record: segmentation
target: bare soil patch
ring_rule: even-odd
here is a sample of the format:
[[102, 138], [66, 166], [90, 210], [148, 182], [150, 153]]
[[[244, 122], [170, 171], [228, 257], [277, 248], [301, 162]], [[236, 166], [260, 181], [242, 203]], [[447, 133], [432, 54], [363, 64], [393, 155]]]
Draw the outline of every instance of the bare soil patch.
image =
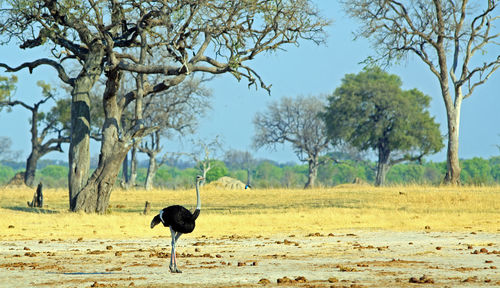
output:
[[424, 232], [358, 231], [346, 231], [331, 233], [310, 233], [302, 235], [282, 235], [249, 237], [230, 235], [220, 237], [194, 236], [181, 237], [178, 246], [178, 259], [182, 274], [169, 274], [170, 240], [168, 236], [143, 239], [136, 238], [127, 240], [85, 239], [64, 240], [60, 239], [0, 241], [0, 287], [7, 287], [236, 287], [441, 287], [500, 287], [500, 273], [497, 268], [500, 262], [500, 239], [498, 233], [468, 232]]

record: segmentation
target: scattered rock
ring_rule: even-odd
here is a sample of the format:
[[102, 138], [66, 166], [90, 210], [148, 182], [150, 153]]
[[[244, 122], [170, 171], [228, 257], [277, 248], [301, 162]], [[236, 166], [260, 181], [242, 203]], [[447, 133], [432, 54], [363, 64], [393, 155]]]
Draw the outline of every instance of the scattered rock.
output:
[[118, 256], [122, 256], [122, 252], [120, 251], [116, 251], [114, 255], [118, 257]]
[[258, 284], [265, 285], [271, 284], [271, 281], [265, 278], [263, 278], [259, 280]]
[[8, 229], [12, 229], [16, 227], [14, 225], [10, 225], [9, 224]]
[[293, 280], [285, 276], [286, 277], [280, 278], [278, 278], [277, 281], [278, 284], [290, 284], [294, 282]]
[[106, 268], [105, 270], [108, 272], [118, 271], [122, 271], [122, 268], [120, 267], [115, 267], [111, 268]]
[[308, 282], [306, 278], [303, 276], [297, 276], [299, 277], [295, 278], [295, 282], [298, 283], [306, 283]]
[[331, 283], [335, 283], [340, 281], [338, 279], [334, 277], [330, 277], [329, 279], [328, 277], [328, 282]]
[[106, 250], [112, 250], [113, 248], [113, 246], [109, 245], [107, 247], [106, 245]]
[[412, 276], [409, 280], [410, 283], [427, 284], [431, 284], [435, 282], [434, 281], [433, 279], [428, 277], [425, 275], [423, 275], [423, 276], [419, 278], [413, 277]]
[[469, 277], [463, 280], [462, 282], [476, 282], [478, 281], [478, 277], [476, 276], [471, 276], [473, 277]]
[[358, 270], [354, 269], [356, 268], [350, 267], [339, 265], [337, 265], [337, 269], [338, 267], [340, 271], [343, 272], [355, 272]]

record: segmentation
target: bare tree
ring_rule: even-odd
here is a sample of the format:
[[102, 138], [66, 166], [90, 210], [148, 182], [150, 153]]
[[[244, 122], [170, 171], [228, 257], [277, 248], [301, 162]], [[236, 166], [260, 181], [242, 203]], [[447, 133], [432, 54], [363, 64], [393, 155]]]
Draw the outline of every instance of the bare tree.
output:
[[204, 115], [206, 109], [210, 107], [208, 97], [212, 94], [209, 90], [202, 86], [202, 80], [191, 77], [181, 84], [160, 94], [155, 97], [144, 100], [144, 123], [149, 126], [161, 127], [156, 131], [143, 139], [139, 147], [139, 151], [148, 155], [149, 163], [145, 186], [146, 190], [152, 189], [154, 176], [157, 170], [164, 162], [157, 163], [156, 157], [162, 150], [160, 143], [162, 137], [171, 138], [175, 132], [183, 136], [194, 132], [200, 117]]
[[458, 156], [460, 113], [463, 100], [471, 96], [476, 87], [485, 83], [500, 66], [500, 55], [497, 53], [485, 54], [490, 49], [498, 51], [500, 33], [498, 5], [494, 0], [480, 1], [455, 1], [443, 0], [395, 1], [348, 0], [343, 2], [347, 13], [363, 23], [361, 29], [356, 32], [357, 37], [364, 37], [372, 39], [377, 55], [369, 59], [369, 62], [397, 62], [411, 54], [421, 60], [438, 79], [446, 111], [448, 127], [447, 171], [444, 181], [449, 184], [460, 184], [460, 169]]
[[[207, 174], [212, 167], [212, 162], [216, 155], [218, 151], [222, 150], [222, 142], [219, 136], [215, 136], [213, 140], [204, 140], [200, 139], [192, 141], [194, 147], [196, 147], [193, 152], [186, 154], [196, 163], [196, 167], [200, 170], [200, 172], [205, 179]], [[203, 180], [202, 184], [205, 182]]]
[[[69, 204], [72, 211], [82, 210], [89, 212], [105, 213], [112, 188], [123, 161], [133, 142], [155, 131], [156, 127], [147, 127], [143, 123], [141, 115], [143, 98], [169, 89], [179, 84], [191, 73], [231, 74], [237, 79], [247, 79], [250, 85], [259, 85], [265, 89], [269, 89], [256, 71], [247, 64], [259, 54], [268, 51], [276, 51], [288, 44], [297, 44], [302, 39], [314, 41], [319, 44], [324, 41], [324, 27], [330, 23], [320, 16], [310, 0], [260, 1], [239, 0], [235, 1], [210, 0], [204, 1], [185, 0], [163, 1], [111, 0], [98, 2], [91, 0], [69, 1], [42, 0], [30, 2], [15, 0], [2, 5], [0, 31], [3, 44], [15, 39], [21, 43], [20, 49], [48, 46], [51, 56], [23, 63], [15, 67], [0, 63], [10, 73], [26, 68], [31, 71], [41, 65], [48, 65], [54, 68], [62, 81], [72, 87], [71, 142], [69, 152]], [[99, 165], [89, 178], [90, 92], [101, 76], [106, 78], [106, 88], [102, 96], [105, 118], [103, 126]], [[121, 113], [134, 101], [137, 121], [131, 128], [120, 133]], [[124, 71], [135, 73], [137, 77], [136, 88], [119, 97], [117, 94]], [[81, 67], [77, 75], [69, 75], [65, 68], [65, 61], [76, 63]], [[155, 74], [163, 76], [156, 82], [149, 82], [146, 75]], [[154, 56], [162, 59], [152, 64], [145, 60]]]
[[224, 161], [227, 167], [233, 170], [240, 169], [246, 170], [247, 176], [246, 187], [250, 187], [252, 186], [251, 182], [251, 178], [252, 172], [255, 168], [257, 162], [249, 151], [230, 150], [225, 153], [224, 157]]
[[70, 102], [66, 99], [57, 100], [55, 105], [47, 114], [40, 111], [41, 106], [50, 100], [54, 100], [55, 90], [48, 84], [40, 81], [36, 84], [42, 88], [42, 99], [32, 105], [20, 100], [15, 100], [8, 98], [0, 102], [0, 108], [7, 106], [11, 107], [20, 106], [30, 111], [31, 115], [30, 123], [31, 125], [30, 131], [31, 135], [31, 151], [26, 163], [26, 169], [24, 175], [24, 183], [28, 186], [33, 186], [35, 177], [38, 160], [45, 155], [54, 151], [63, 152], [61, 144], [71, 142], [68, 136], [69, 132], [69, 123], [65, 120], [69, 120], [70, 108]]
[[8, 137], [4, 136], [0, 136], [0, 161], [3, 160], [14, 160], [19, 158], [21, 154], [21, 151], [15, 151], [11, 150], [12, 142], [12, 140]]
[[276, 103], [272, 103], [267, 107], [267, 111], [256, 115], [253, 122], [255, 126], [256, 132], [253, 141], [255, 148], [267, 147], [275, 150], [277, 144], [290, 143], [300, 161], [309, 163], [308, 179], [304, 188], [314, 188], [318, 168], [322, 163], [320, 156], [324, 154], [331, 144], [327, 138], [326, 127], [319, 115], [324, 109], [326, 102], [323, 97], [298, 97], [295, 99], [287, 97], [282, 98], [280, 102]]

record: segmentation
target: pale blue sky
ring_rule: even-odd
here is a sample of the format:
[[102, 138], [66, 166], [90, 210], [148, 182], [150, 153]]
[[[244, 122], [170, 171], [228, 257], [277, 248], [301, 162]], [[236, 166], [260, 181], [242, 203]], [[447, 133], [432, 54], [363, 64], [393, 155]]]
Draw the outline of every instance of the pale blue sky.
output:
[[[209, 139], [220, 134], [226, 149], [251, 150], [251, 142], [254, 131], [252, 120], [256, 112], [263, 111], [271, 103], [284, 96], [328, 94], [336, 88], [346, 73], [358, 73], [364, 67], [359, 63], [372, 53], [369, 42], [364, 39], [353, 41], [352, 31], [358, 27], [356, 23], [344, 15], [336, 1], [316, 1], [324, 16], [333, 20], [333, 24], [328, 28], [327, 46], [319, 46], [303, 41], [299, 47], [292, 46], [286, 47], [286, 51], [262, 55], [256, 58], [252, 65], [267, 83], [272, 85], [271, 97], [264, 89], [247, 88], [247, 81], [238, 82], [231, 75], [219, 76], [207, 85], [213, 90], [212, 108], [202, 120], [196, 138]], [[474, 95], [464, 101], [462, 109], [459, 156], [463, 158], [498, 156], [500, 152], [496, 145], [500, 145], [500, 71], [497, 71], [486, 84], [476, 89]], [[406, 62], [388, 68], [387, 72], [399, 75], [403, 82], [404, 89], [417, 88], [432, 97], [430, 112], [441, 125], [442, 134], [446, 133], [445, 110], [437, 79], [418, 59], [411, 57]], [[23, 157], [29, 154], [29, 113], [21, 108], [15, 108], [12, 113], [1, 112], [0, 117], [0, 136], [10, 136], [15, 150], [23, 150]], [[55, 84], [59, 83], [56, 74], [49, 68], [35, 70], [31, 75], [26, 71], [18, 73], [19, 83], [16, 96], [30, 103], [39, 100], [40, 90], [35, 84], [38, 79]], [[23, 51], [13, 45], [0, 48], [2, 60], [14, 66], [26, 61], [36, 59], [37, 55], [32, 51]], [[280, 162], [298, 161], [296, 157], [288, 145], [278, 147], [276, 152], [263, 149], [254, 152], [254, 157], [271, 159]], [[187, 151], [191, 149], [187, 142], [183, 145], [176, 138], [163, 144], [166, 151]], [[446, 147], [441, 152], [427, 159], [435, 161], [446, 161]], [[45, 157], [66, 160], [68, 154], [53, 152]], [[99, 145], [93, 144], [90, 151], [94, 156], [98, 153]], [[5, 75], [1, 69], [0, 74]]]

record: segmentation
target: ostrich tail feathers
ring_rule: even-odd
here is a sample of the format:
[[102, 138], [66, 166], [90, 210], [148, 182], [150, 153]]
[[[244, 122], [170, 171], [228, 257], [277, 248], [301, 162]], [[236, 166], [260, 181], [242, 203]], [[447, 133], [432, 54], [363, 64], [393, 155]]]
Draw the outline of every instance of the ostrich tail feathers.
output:
[[161, 219], [159, 214], [155, 216], [152, 220], [150, 225], [151, 229], [155, 227], [155, 226], [161, 222]]

